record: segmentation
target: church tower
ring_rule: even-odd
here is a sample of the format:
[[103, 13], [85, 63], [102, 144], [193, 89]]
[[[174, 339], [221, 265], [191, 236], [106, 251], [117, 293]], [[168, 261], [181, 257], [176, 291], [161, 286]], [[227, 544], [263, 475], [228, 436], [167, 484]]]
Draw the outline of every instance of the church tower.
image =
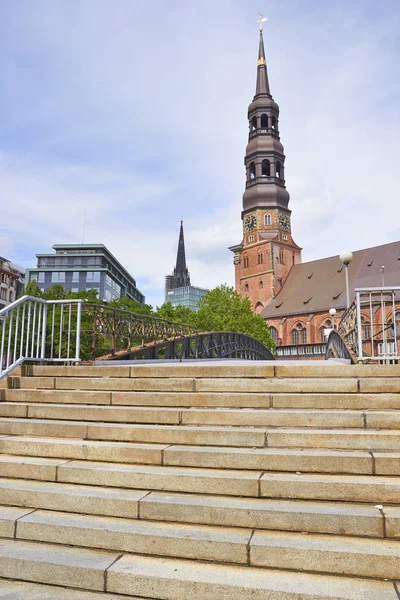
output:
[[190, 286], [190, 275], [186, 264], [185, 245], [184, 240], [183, 221], [181, 221], [177, 254], [176, 264], [172, 275], [167, 275], [165, 287], [166, 292], [178, 288]]
[[234, 253], [235, 279], [236, 291], [243, 296], [248, 296], [255, 312], [260, 313], [281, 288], [292, 266], [301, 262], [301, 248], [295, 244], [291, 234], [291, 212], [288, 207], [290, 197], [285, 185], [285, 160], [284, 149], [279, 137], [279, 106], [273, 99], [270, 91], [263, 39], [262, 27], [260, 27], [260, 36], [257, 74], [256, 93], [248, 109], [249, 135], [245, 158], [246, 176], [246, 187], [243, 197], [243, 239], [241, 244], [228, 248]]

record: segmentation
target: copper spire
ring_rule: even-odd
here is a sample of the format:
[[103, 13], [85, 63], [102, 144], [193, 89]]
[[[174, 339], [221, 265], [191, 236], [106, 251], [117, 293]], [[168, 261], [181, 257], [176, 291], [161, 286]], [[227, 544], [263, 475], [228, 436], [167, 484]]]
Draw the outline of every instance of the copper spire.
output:
[[256, 96], [262, 95], [266, 95], [271, 96], [270, 92], [265, 54], [262, 29], [260, 29], [260, 37], [259, 48], [257, 75]]

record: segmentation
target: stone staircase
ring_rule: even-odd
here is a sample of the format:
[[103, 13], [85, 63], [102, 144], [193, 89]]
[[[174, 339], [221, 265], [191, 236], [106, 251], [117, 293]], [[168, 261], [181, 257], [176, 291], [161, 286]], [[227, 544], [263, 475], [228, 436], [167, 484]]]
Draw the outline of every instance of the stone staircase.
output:
[[112, 367], [27, 367], [0, 383], [0, 600], [116, 600], [140, 598], [174, 600], [400, 600], [400, 366], [294, 365], [233, 363], [116, 366]]

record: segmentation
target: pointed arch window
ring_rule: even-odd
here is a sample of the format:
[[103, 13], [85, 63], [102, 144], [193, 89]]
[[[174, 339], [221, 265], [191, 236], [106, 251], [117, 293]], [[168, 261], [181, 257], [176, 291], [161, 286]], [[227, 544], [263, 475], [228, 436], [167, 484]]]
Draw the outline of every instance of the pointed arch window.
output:
[[299, 341], [299, 333], [295, 328], [292, 332], [292, 344], [294, 345], [298, 345]]
[[265, 129], [268, 128], [268, 116], [266, 114], [262, 114], [261, 117], [261, 128]]
[[259, 289], [263, 289], [263, 282], [261, 279], [259, 282]]
[[243, 259], [243, 264], [244, 268], [250, 267], [249, 266], [249, 258], [246, 254]]
[[259, 264], [263, 263], [263, 255], [262, 250], [259, 249], [258, 252], [257, 259], [257, 263]]
[[254, 131], [257, 129], [257, 118], [254, 116], [251, 121], [251, 130]]
[[251, 180], [255, 179], [256, 175], [256, 167], [254, 162], [252, 162], [250, 163], [249, 172], [250, 180]]
[[271, 173], [270, 161], [268, 159], [264, 159], [262, 162], [262, 177], [270, 177]]
[[271, 326], [269, 328], [271, 336], [274, 342], [277, 343], [278, 341], [278, 331], [275, 327]]
[[276, 176], [277, 178], [281, 178], [281, 173], [282, 169], [281, 164], [278, 160], [276, 163], [276, 167], [275, 172], [276, 170]]
[[245, 293], [247, 293], [249, 291], [249, 287], [247, 282], [246, 281], [244, 288]]
[[266, 213], [264, 216], [264, 224], [267, 225], [271, 225], [271, 215], [270, 213]]

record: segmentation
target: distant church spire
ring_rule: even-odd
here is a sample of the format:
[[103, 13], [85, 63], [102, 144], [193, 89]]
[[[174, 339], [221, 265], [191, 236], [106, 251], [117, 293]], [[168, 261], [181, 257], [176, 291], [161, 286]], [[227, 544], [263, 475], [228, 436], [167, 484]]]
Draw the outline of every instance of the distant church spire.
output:
[[183, 221], [181, 221], [177, 254], [176, 264], [172, 275], [166, 276], [166, 290], [171, 290], [182, 287], [190, 286], [190, 275], [186, 264], [185, 245], [184, 240]]

